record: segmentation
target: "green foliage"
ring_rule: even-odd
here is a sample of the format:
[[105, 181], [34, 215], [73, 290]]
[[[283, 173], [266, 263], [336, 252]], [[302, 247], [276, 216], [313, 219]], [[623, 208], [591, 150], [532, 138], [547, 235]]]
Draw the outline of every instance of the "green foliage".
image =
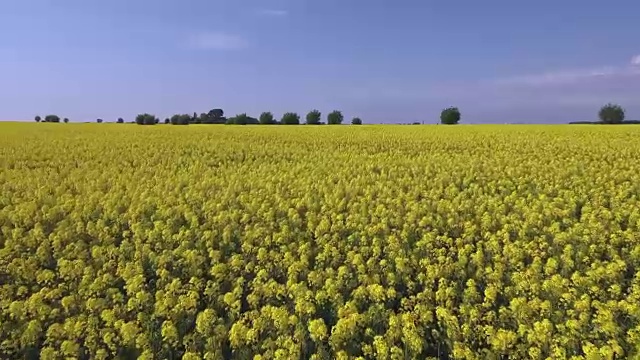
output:
[[259, 119], [259, 123], [262, 124], [266, 125], [271, 124], [275, 124], [275, 120], [273, 114], [270, 112], [264, 112], [260, 115]]
[[192, 117], [188, 114], [174, 114], [170, 119], [170, 123], [173, 125], [189, 125], [191, 121]]
[[288, 112], [283, 115], [281, 122], [284, 125], [295, 125], [300, 124], [300, 116], [296, 113], [290, 112]]
[[165, 124], [170, 124], [171, 122], [170, 118], [165, 118], [164, 123]]
[[623, 122], [625, 118], [625, 110], [619, 105], [610, 103], [605, 105], [600, 109], [599, 113], [599, 117], [602, 122], [608, 124], [618, 124]]
[[224, 111], [221, 109], [212, 109], [208, 114], [210, 117], [215, 118], [222, 118], [224, 115]]
[[136, 124], [141, 125], [155, 125], [156, 123], [156, 119], [155, 115], [144, 113], [145, 114], [141, 114], [137, 115], [135, 120]]
[[44, 122], [53, 123], [59, 123], [60, 121], [60, 117], [56, 115], [49, 115], [45, 116]]
[[37, 122], [40, 122], [42, 120], [40, 116], [35, 116], [34, 120]]
[[306, 124], [311, 125], [317, 125], [320, 123], [321, 119], [321, 112], [318, 110], [311, 110], [306, 116]]
[[458, 124], [461, 119], [461, 114], [458, 108], [456, 107], [450, 107], [445, 109], [441, 111], [440, 119], [442, 124], [447, 124], [449, 125]]
[[328, 114], [327, 121], [328, 125], [337, 125], [342, 124], [342, 123], [344, 119], [343, 115], [340, 111], [336, 110], [335, 110]]
[[236, 115], [233, 119], [233, 123], [236, 125], [246, 125], [248, 122], [248, 118], [249, 118], [246, 113]]
[[69, 119], [68, 118], [64, 118], [63, 121], [64, 123], [68, 123], [69, 121]]
[[224, 124], [228, 122], [226, 118], [224, 116], [224, 111], [221, 109], [213, 109], [208, 112], [209, 113], [204, 113], [199, 116], [199, 122], [203, 124]]
[[362, 125], [362, 120], [358, 117], [354, 117], [351, 122], [352, 125]]

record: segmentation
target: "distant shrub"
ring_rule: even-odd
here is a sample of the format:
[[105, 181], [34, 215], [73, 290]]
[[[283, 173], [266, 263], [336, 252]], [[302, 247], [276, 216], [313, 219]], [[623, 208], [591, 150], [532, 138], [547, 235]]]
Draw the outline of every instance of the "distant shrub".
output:
[[152, 125], [156, 124], [156, 117], [153, 115], [146, 113], [142, 114], [137, 115], [135, 120], [136, 124], [141, 125]]
[[60, 121], [60, 117], [56, 115], [49, 115], [45, 116], [44, 122], [57, 123], [61, 122]]
[[241, 113], [243, 114], [239, 114], [232, 118], [233, 119], [233, 123], [237, 125], [246, 125], [248, 122], [248, 117], [246, 113]]
[[354, 117], [351, 122], [353, 126], [354, 125], [362, 125], [362, 120], [360, 118], [356, 117]]
[[118, 118], [117, 121], [117, 123], [121, 124], [124, 123], [124, 119], [122, 118]]
[[34, 120], [37, 122], [40, 122], [42, 120], [40, 116], [35, 116]]
[[187, 114], [176, 114], [172, 116], [170, 120], [169, 120], [172, 125], [189, 125], [191, 120], [191, 115]]
[[68, 123], [69, 121], [69, 119], [68, 118], [64, 118], [63, 121], [64, 123]]

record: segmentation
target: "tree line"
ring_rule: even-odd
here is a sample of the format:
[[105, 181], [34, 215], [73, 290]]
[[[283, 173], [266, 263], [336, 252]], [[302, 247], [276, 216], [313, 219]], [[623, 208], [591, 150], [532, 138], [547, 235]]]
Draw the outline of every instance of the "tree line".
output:
[[[270, 112], [264, 112], [257, 118], [252, 117], [244, 113], [238, 114], [230, 118], [225, 117], [223, 109], [213, 109], [208, 112], [199, 114], [195, 112], [192, 114], [176, 114], [168, 118], [164, 119], [163, 123], [175, 125], [204, 124], [248, 125], [253, 124], [271, 125], [270, 124], [296, 125], [301, 124], [301, 119], [300, 115], [294, 112], [287, 112], [279, 120]], [[161, 123], [160, 119], [155, 115], [147, 113], [143, 113], [136, 116], [134, 123], [141, 125], [153, 125]], [[304, 119], [304, 123], [310, 125], [321, 125], [325, 124], [322, 120], [322, 113], [315, 109], [306, 114]], [[327, 114], [326, 120], [326, 124], [334, 125], [338, 125], [344, 123], [344, 116], [340, 110], [335, 110]], [[60, 116], [54, 115], [48, 115], [43, 119], [39, 116], [34, 117], [36, 122], [60, 123]], [[354, 125], [363, 125], [362, 119], [358, 117], [353, 117], [350, 123]], [[116, 123], [125, 123], [124, 118], [118, 118]], [[97, 119], [96, 123], [102, 123], [103, 119]], [[63, 122], [69, 122], [69, 118], [64, 118]]]
[[[164, 120], [165, 124], [179, 125], [200, 124], [254, 125], [268, 125], [272, 124], [295, 125], [301, 124], [301, 116], [294, 112], [287, 112], [278, 121], [271, 112], [264, 112], [257, 118], [249, 116], [245, 113], [238, 114], [230, 118], [225, 117], [223, 109], [213, 109], [208, 112], [199, 115], [195, 112], [191, 114], [176, 114]], [[619, 124], [625, 122], [625, 111], [620, 105], [609, 103], [600, 108], [598, 115], [600, 124]], [[461, 119], [461, 111], [456, 107], [449, 107], [442, 110], [440, 116], [440, 123], [449, 125], [458, 124]], [[140, 125], [154, 125], [160, 123], [160, 119], [151, 114], [145, 113], [137, 115], [134, 122]], [[304, 123], [310, 125], [322, 125], [322, 113], [315, 109], [307, 113], [304, 119]], [[344, 117], [341, 111], [335, 110], [326, 115], [326, 124], [337, 125], [344, 123]], [[48, 115], [43, 119], [39, 116], [34, 117], [36, 122], [44, 122], [57, 123], [61, 122], [60, 116], [54, 115]], [[362, 119], [354, 116], [350, 123], [354, 125], [362, 125]], [[125, 123], [123, 118], [118, 118], [116, 123]], [[96, 123], [102, 123], [103, 119], [97, 118]], [[572, 124], [587, 123], [595, 122], [572, 122]], [[68, 123], [70, 119], [64, 118], [62, 122]], [[420, 124], [418, 121], [412, 124]]]

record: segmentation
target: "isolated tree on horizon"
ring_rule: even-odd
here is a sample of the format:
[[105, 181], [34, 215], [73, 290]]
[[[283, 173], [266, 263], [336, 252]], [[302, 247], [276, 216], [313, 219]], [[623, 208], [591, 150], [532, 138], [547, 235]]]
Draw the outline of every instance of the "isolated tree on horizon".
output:
[[343, 123], [344, 117], [341, 111], [335, 110], [328, 114], [327, 119], [327, 123], [330, 125], [338, 125]]
[[37, 122], [40, 122], [42, 120], [40, 116], [35, 116], [34, 120]]
[[358, 117], [354, 117], [351, 122], [353, 126], [354, 125], [362, 125], [362, 120]]
[[321, 120], [321, 113], [319, 110], [315, 109], [311, 111], [306, 115], [306, 124], [311, 125], [319, 125]]
[[44, 122], [57, 123], [61, 122], [60, 121], [60, 117], [56, 115], [49, 115], [45, 116]]
[[117, 121], [117, 123], [122, 124], [120, 123], [124, 123], [124, 119], [122, 118], [118, 118]]
[[290, 112], [286, 112], [283, 116], [281, 120], [281, 123], [285, 125], [296, 125], [300, 124], [300, 116], [296, 113]]
[[95, 121], [98, 123], [102, 123], [103, 121], [103, 120], [99, 118]]
[[461, 119], [461, 114], [458, 108], [456, 107], [450, 107], [445, 109], [441, 111], [440, 119], [442, 124], [447, 124], [449, 125], [458, 124]]
[[65, 117], [63, 120], [64, 123], [68, 123], [69, 121], [69, 119]]
[[608, 124], [618, 124], [623, 122], [625, 118], [625, 111], [620, 105], [616, 104], [608, 103], [601, 108], [599, 112], [599, 117], [602, 122]]

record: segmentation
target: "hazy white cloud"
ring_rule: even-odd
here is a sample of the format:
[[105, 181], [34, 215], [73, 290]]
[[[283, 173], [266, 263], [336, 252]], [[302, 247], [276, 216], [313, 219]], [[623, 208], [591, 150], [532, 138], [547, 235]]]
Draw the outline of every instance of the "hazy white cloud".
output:
[[191, 37], [189, 41], [190, 46], [197, 49], [208, 50], [235, 50], [245, 48], [249, 45], [247, 40], [241, 36], [219, 32], [203, 32], [205, 33], [196, 34]]
[[275, 9], [263, 9], [258, 11], [259, 14], [267, 16], [274, 16], [281, 17], [289, 15], [287, 10]]
[[558, 85], [571, 84], [592, 80], [615, 78], [624, 78], [632, 76], [640, 75], [640, 54], [631, 59], [630, 64], [623, 66], [605, 66], [592, 68], [572, 69], [568, 69], [538, 74], [524, 75], [498, 79], [495, 82], [500, 85], [513, 85], [536, 86]]
[[536, 86], [543, 85], [549, 85], [573, 83], [582, 80], [601, 77], [607, 77], [622, 74], [624, 69], [609, 66], [609, 67], [590, 68], [582, 69], [569, 69], [544, 73], [518, 76], [498, 79], [496, 82], [499, 84], [528, 85]]

